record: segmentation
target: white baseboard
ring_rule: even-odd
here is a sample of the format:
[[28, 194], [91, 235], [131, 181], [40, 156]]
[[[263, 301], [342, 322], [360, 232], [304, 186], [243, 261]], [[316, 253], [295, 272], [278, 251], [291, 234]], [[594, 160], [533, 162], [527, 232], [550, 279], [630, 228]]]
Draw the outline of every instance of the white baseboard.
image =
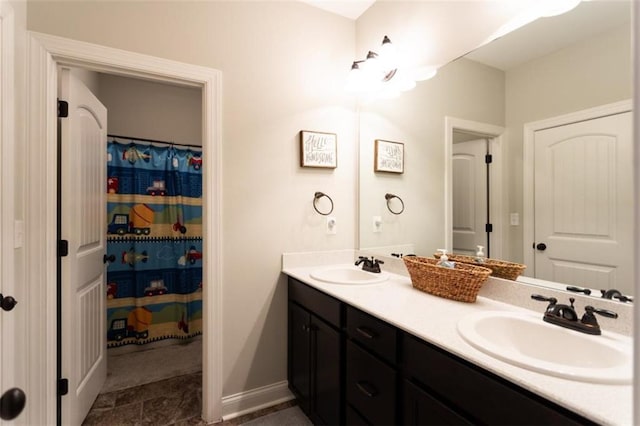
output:
[[288, 388], [287, 380], [280, 382], [228, 396], [222, 398], [222, 410], [223, 420], [227, 420], [252, 412], [294, 399], [293, 395]]

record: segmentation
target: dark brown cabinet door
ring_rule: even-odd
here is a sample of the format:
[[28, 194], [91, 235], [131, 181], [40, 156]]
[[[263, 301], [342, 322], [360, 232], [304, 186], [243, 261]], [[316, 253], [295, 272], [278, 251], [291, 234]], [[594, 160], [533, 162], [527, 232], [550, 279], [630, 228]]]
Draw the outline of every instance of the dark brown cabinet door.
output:
[[340, 334], [327, 324], [312, 315], [312, 331], [313, 368], [314, 379], [312, 380], [313, 410], [323, 424], [336, 425], [340, 423], [340, 405], [341, 397], [340, 374]]
[[290, 302], [289, 306], [288, 373], [289, 387], [296, 397], [301, 408], [312, 420], [316, 424], [336, 425], [341, 423], [341, 410], [342, 392], [340, 384], [341, 366], [340, 358], [341, 352], [341, 336], [339, 332], [328, 324], [297, 304]]
[[311, 364], [310, 341], [310, 315], [307, 311], [292, 303], [289, 303], [289, 328], [288, 351], [288, 374], [289, 386], [296, 397], [301, 408], [306, 412], [310, 410], [311, 380]]

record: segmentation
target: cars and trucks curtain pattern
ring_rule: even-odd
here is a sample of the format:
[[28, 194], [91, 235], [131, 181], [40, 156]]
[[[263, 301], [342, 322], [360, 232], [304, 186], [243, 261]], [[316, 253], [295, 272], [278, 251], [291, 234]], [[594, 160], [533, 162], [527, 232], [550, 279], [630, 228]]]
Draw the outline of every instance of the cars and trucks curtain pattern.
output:
[[134, 139], [129, 143], [107, 142], [107, 258], [109, 262], [107, 273], [107, 345], [111, 347], [133, 344], [142, 344], [165, 339], [186, 339], [202, 333], [202, 163], [201, 152], [172, 146], [160, 146], [145, 144]]

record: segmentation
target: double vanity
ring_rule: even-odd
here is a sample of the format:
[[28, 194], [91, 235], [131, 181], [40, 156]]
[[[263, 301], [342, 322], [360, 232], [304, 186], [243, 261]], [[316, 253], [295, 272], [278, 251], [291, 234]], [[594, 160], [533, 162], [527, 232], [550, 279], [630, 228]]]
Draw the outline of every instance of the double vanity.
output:
[[[400, 262], [386, 261], [381, 273], [368, 273], [354, 267], [354, 252], [345, 251], [337, 254], [284, 254], [282, 271], [288, 276], [289, 312], [288, 380], [290, 388], [304, 411], [317, 424], [632, 424], [632, 340], [627, 336], [608, 331], [611, 319], [602, 320], [602, 335], [589, 335], [543, 322], [544, 304], [534, 301], [537, 312], [497, 300], [495, 288], [508, 287], [511, 283], [490, 277], [475, 303], [464, 303], [436, 297], [414, 289]], [[584, 309], [584, 302], [578, 298], [575, 311]]]

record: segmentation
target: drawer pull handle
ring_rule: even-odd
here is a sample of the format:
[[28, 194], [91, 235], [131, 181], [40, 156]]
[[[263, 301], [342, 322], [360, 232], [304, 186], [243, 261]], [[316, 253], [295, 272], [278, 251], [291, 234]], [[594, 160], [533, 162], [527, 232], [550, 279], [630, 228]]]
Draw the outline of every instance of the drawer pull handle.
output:
[[377, 334], [371, 330], [363, 326], [364, 327], [358, 327], [357, 326], [356, 331], [363, 336], [368, 339], [373, 339], [378, 336], [377, 335]]
[[359, 390], [368, 397], [372, 398], [376, 396], [378, 393], [377, 389], [374, 386], [367, 382], [363, 381], [360, 381], [356, 383], [356, 384]]

